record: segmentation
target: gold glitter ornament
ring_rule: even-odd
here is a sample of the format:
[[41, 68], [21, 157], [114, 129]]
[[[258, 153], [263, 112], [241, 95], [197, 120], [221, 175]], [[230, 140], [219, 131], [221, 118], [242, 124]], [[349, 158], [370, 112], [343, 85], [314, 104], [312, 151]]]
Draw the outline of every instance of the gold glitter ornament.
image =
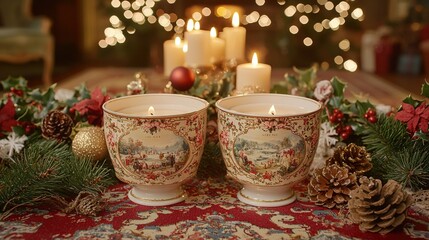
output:
[[87, 157], [94, 161], [104, 160], [108, 155], [107, 145], [106, 145], [103, 128], [97, 127], [87, 127], [80, 130], [75, 136], [72, 143], [72, 150], [75, 155], [79, 157]]

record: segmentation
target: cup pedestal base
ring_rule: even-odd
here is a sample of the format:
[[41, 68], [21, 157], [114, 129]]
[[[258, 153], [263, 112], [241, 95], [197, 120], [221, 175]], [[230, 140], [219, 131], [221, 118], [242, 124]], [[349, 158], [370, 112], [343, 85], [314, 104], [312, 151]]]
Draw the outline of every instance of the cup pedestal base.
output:
[[172, 185], [164, 185], [142, 186], [135, 186], [129, 191], [128, 195], [129, 199], [135, 203], [142, 205], [149, 206], [162, 206], [171, 205], [183, 201], [187, 198], [187, 194], [182, 188], [180, 184], [174, 184]]
[[243, 185], [245, 186], [237, 193], [237, 198], [244, 203], [251, 205], [265, 207], [277, 207], [287, 205], [294, 202], [296, 198], [294, 191], [288, 187], [283, 186], [279, 187], [277, 186], [271, 187], [247, 185]]

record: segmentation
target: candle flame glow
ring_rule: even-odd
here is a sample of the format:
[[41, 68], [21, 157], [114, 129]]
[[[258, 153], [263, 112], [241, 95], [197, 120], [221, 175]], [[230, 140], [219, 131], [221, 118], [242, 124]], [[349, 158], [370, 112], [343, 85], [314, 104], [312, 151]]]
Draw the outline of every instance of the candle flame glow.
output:
[[276, 115], [276, 111], [274, 105], [272, 105], [269, 110], [268, 114], [271, 115]]
[[240, 21], [239, 16], [237, 12], [234, 12], [232, 19], [232, 26], [234, 27], [238, 27], [240, 23]]
[[181, 38], [180, 37], [176, 37], [175, 40], [175, 46], [180, 46], [181, 42]]
[[194, 21], [191, 19], [189, 19], [187, 23], [187, 31], [192, 31], [194, 28]]
[[155, 110], [153, 106], [150, 106], [148, 109], [148, 115], [153, 116], [155, 114]]
[[200, 24], [197, 20], [197, 22], [195, 22], [194, 26], [194, 30], [200, 30]]
[[183, 46], [182, 51], [185, 53], [189, 52], [188, 51], [188, 45], [186, 42]]
[[257, 65], [258, 63], [258, 58], [256, 53], [254, 53], [252, 59], [252, 65]]
[[215, 27], [212, 27], [210, 31], [210, 37], [212, 38], [216, 38], [217, 36], [217, 32]]

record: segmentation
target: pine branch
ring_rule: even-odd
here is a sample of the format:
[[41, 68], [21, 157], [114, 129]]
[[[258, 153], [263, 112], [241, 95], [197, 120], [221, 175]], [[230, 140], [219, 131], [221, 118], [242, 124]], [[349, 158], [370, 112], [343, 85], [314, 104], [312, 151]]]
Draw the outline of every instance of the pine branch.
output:
[[425, 142], [412, 140], [405, 127], [401, 122], [397, 121], [391, 117], [387, 117], [383, 115], [379, 117], [378, 123], [373, 124], [369, 124], [363, 135], [363, 142], [366, 148], [371, 154], [373, 168], [369, 174], [385, 181], [393, 179], [400, 183], [405, 187], [409, 187], [414, 190], [429, 187], [429, 144], [425, 144]]
[[36, 199], [40, 196], [48, 196], [60, 186], [62, 181], [63, 175], [59, 174], [60, 164], [59, 160], [66, 156], [68, 146], [59, 144], [55, 142], [45, 141], [39, 141], [22, 150], [22, 153], [13, 157], [13, 161], [5, 168], [0, 177], [0, 203], [3, 211], [11, 205], [12, 206], [25, 202], [29, 202], [33, 199]]
[[68, 144], [60, 144], [56, 141], [40, 140], [34, 141], [19, 154], [13, 157], [13, 161], [3, 170], [0, 176], [0, 212], [6, 211], [22, 204], [33, 205], [50, 199], [48, 198], [59, 197], [70, 198], [74, 197], [82, 191], [96, 192], [99, 193], [106, 187], [115, 181], [112, 172], [111, 168], [106, 167], [106, 163], [96, 164], [87, 159], [79, 159], [74, 156]]
[[64, 180], [68, 183], [67, 188], [63, 188], [64, 195], [76, 195], [83, 191], [94, 193], [100, 193], [106, 187], [112, 184], [115, 180], [114, 173], [111, 168], [106, 168], [106, 162], [98, 163], [94, 163], [94, 161], [90, 159], [86, 158], [79, 159], [79, 158], [72, 156], [70, 160], [64, 163], [62, 170], [65, 176]]
[[403, 152], [399, 153], [395, 156], [386, 164], [384, 166], [386, 169], [383, 179], [387, 181], [389, 179], [395, 180], [403, 185], [403, 186], [411, 188], [413, 190], [427, 189], [429, 186], [429, 152], [424, 152], [420, 149], [410, 148]]
[[384, 115], [380, 115], [377, 123], [372, 124], [368, 124], [366, 129], [363, 131], [363, 135], [362, 140], [367, 149], [371, 154], [373, 159], [383, 159], [394, 155], [402, 149], [408, 148], [412, 146], [409, 135], [406, 131], [406, 128], [402, 124], [391, 117], [388, 117]]

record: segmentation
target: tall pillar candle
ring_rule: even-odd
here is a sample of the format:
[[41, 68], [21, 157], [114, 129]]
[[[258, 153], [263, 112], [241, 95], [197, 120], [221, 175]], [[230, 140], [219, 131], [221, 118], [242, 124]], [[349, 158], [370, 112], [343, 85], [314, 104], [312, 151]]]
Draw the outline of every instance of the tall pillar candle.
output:
[[185, 39], [187, 43], [187, 51], [185, 54], [185, 64], [190, 67], [209, 66], [211, 65], [210, 61], [211, 57], [211, 44], [210, 35], [209, 31], [201, 30], [195, 30], [191, 27], [191, 21], [188, 21], [187, 31], [185, 34]]
[[172, 70], [177, 67], [179, 66], [183, 66], [185, 62], [185, 55], [183, 51], [183, 45], [181, 40], [178, 36], [173, 40], [169, 40], [165, 41], [163, 45], [164, 53], [164, 76], [169, 76]]
[[215, 28], [213, 26], [210, 31], [211, 43], [211, 52], [212, 54], [211, 59], [211, 63], [214, 64], [223, 61], [225, 57], [225, 40], [222, 39], [217, 37], [217, 33]]
[[243, 27], [238, 26], [240, 21], [238, 13], [234, 13], [232, 20], [233, 27], [225, 27], [223, 30], [223, 36], [225, 39], [225, 58], [228, 59], [244, 60], [245, 58], [246, 31], [247, 30]]
[[266, 64], [258, 63], [257, 56], [255, 52], [252, 59], [252, 63], [241, 64], [237, 66], [236, 85], [236, 90], [240, 92], [245, 90], [245, 89], [250, 87], [255, 88], [257, 87], [261, 92], [270, 92], [271, 82], [271, 66]]

